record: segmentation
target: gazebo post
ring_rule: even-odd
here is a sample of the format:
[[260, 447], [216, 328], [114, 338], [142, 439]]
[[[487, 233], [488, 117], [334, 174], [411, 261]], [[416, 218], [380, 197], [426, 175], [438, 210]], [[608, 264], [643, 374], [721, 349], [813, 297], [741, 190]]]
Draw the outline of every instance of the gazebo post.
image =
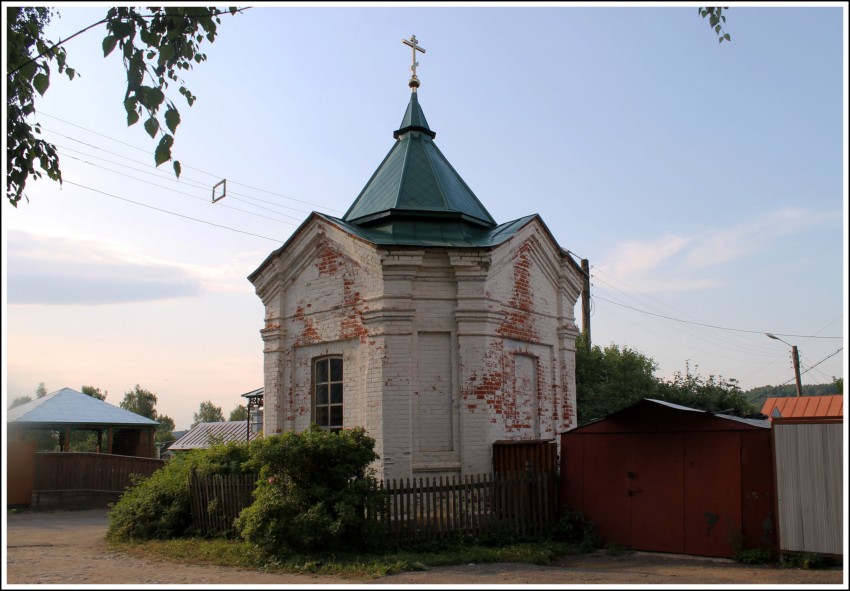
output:
[[99, 428], [97, 432], [97, 442], [96, 453], [102, 453], [102, 449], [103, 429]]
[[70, 425], [67, 425], [64, 430], [64, 440], [63, 449], [60, 451], [66, 452], [70, 452], [70, 447], [71, 429]]
[[112, 454], [113, 442], [113, 428], [110, 426], [107, 431], [107, 452], [108, 454]]

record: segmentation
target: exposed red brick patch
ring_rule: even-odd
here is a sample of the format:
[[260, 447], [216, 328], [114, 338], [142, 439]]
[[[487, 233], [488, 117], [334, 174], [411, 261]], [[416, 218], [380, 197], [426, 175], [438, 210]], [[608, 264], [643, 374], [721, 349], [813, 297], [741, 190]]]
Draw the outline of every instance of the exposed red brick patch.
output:
[[327, 239], [323, 239], [317, 248], [314, 264], [318, 271], [320, 276], [341, 278], [343, 295], [341, 309], [335, 313], [339, 322], [339, 333], [334, 338], [357, 338], [364, 344], [369, 333], [362, 320], [363, 308], [363, 299], [357, 287], [357, 278], [361, 265], [336, 247]]
[[365, 343], [368, 335], [368, 330], [363, 323], [362, 316], [363, 311], [360, 306], [363, 301], [359, 291], [355, 291], [356, 283], [353, 277], [355, 271], [349, 265], [343, 276], [343, 308], [345, 316], [341, 320], [341, 334], [342, 338], [351, 338], [358, 337], [361, 343]]
[[534, 298], [531, 283], [531, 246], [529, 242], [525, 242], [519, 249], [513, 268], [514, 280], [511, 297], [507, 304], [512, 308], [498, 328], [498, 333], [504, 337], [524, 341], [537, 342], [539, 338], [533, 322]]
[[303, 323], [303, 328], [295, 338], [294, 345], [298, 346], [306, 344], [313, 344], [321, 341], [321, 337], [313, 321], [309, 316], [305, 316], [305, 312], [303, 306], [298, 306], [293, 316], [293, 320]]
[[320, 244], [318, 248], [314, 264], [317, 268], [320, 275], [325, 275], [329, 274], [334, 275], [338, 272], [339, 264], [343, 256], [337, 249], [333, 248], [327, 240], [323, 240]]

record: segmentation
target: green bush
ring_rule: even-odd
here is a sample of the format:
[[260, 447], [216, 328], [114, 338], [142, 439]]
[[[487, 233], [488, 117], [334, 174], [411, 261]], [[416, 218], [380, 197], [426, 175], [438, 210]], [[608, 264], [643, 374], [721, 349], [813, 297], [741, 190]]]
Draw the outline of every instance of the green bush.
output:
[[369, 464], [378, 457], [374, 450], [374, 440], [361, 428], [332, 433], [312, 424], [308, 430], [300, 433], [289, 432], [256, 440], [250, 446], [251, 466], [261, 471], [253, 504], [242, 512], [236, 522], [237, 529], [242, 537], [271, 555], [289, 552], [332, 552], [346, 547], [362, 549], [375, 546], [378, 540], [373, 521], [366, 519], [366, 512], [376, 512], [382, 505], [382, 497], [377, 494], [375, 479], [369, 472]]
[[193, 468], [200, 475], [245, 473], [248, 445], [232, 443], [216, 443], [209, 448], [180, 453], [161, 468], [148, 477], [134, 479], [134, 483], [111, 508], [108, 515], [109, 521], [107, 537], [111, 539], [127, 540], [166, 539], [188, 535], [192, 525], [189, 485], [189, 476]]
[[786, 556], [783, 563], [785, 567], [794, 568], [799, 568], [805, 570], [814, 570], [824, 568], [830, 566], [830, 561], [824, 556], [818, 553], [806, 552], [793, 553]]
[[550, 527], [549, 532], [550, 536], [557, 541], [564, 542], [576, 547], [580, 552], [589, 552], [602, 546], [602, 541], [594, 523], [590, 521], [580, 512], [563, 510], [557, 523]]
[[734, 557], [737, 562], [744, 564], [767, 564], [775, 561], [774, 551], [768, 548], [754, 547], [755, 548], [735, 549], [735, 553]]

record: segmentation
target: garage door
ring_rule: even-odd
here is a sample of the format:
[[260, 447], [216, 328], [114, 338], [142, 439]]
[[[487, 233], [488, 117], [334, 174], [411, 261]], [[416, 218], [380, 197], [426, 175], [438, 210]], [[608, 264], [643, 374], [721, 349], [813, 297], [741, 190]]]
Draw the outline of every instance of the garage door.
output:
[[708, 556], [730, 557], [734, 555], [733, 542], [734, 538], [741, 535], [742, 514], [741, 503], [741, 450], [740, 437], [737, 432], [703, 432], [686, 434], [685, 439], [685, 521], [686, 553]]
[[684, 508], [682, 434], [643, 434], [639, 435], [620, 435], [590, 436], [584, 443], [583, 509], [587, 517], [596, 524], [600, 534], [608, 542], [614, 542], [633, 549], [680, 553], [684, 551]]

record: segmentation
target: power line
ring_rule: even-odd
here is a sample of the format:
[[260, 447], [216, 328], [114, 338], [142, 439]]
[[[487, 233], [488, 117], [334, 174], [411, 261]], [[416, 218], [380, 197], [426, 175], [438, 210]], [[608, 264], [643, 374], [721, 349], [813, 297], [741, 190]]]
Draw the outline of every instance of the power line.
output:
[[275, 242], [279, 244], [280, 240], [264, 236], [241, 230], [195, 218], [142, 203], [137, 202], [129, 199], [77, 183], [67, 180], [63, 180], [63, 182], [72, 185], [131, 203], [144, 207], [173, 215], [208, 225], [248, 235], [264, 239]]
[[[760, 331], [731, 328], [685, 320], [671, 317], [643, 310], [597, 296], [593, 296], [601, 300], [633, 310], [642, 313], [678, 322], [697, 325], [715, 329], [756, 334], [765, 334], [765, 331]], [[801, 335], [782, 333], [771, 333], [779, 336], [783, 336], [795, 338], [806, 338], [810, 339], [814, 338], [827, 339], [839, 339], [844, 338], [839, 336], [829, 336]]]
[[[801, 373], [801, 376], [827, 360], [842, 351], [844, 347], [842, 347], [818, 362]], [[795, 380], [797, 378], [793, 377], [783, 383], [769, 390], [765, 396], [767, 397], [771, 394], [776, 391], [783, 386], [784, 386]]]
[[844, 349], [842, 347], [837, 350], [825, 358], [813, 365], [809, 367], [802, 375], [813, 369], [830, 358], [837, 354]]
[[[669, 308], [679, 314], [684, 315], [696, 322], [702, 322], [702, 319], [698, 318], [693, 315], [669, 305], [657, 298], [643, 292], [602, 270], [594, 266], [596, 273], [601, 273], [646, 298], [657, 302], [666, 308]], [[756, 345], [747, 337], [735, 335], [728, 335], [735, 339], [737, 345], [744, 347], [752, 351], [759, 351], [759, 354], [765, 354], [769, 351], [773, 354], [773, 350], [763, 345]], [[695, 329], [700, 333], [712, 339], [718, 338], [709, 332], [701, 329]], [[658, 312], [663, 312], [658, 307], [648, 304], [649, 308]], [[641, 303], [645, 307], [646, 303], [635, 297], [628, 295], [633, 299]], [[605, 283], [605, 281], [594, 274], [596, 280]], [[725, 341], [724, 345], [731, 344], [733, 341]], [[626, 294], [615, 287], [619, 292]]]
[[[172, 175], [161, 170], [157, 167], [128, 157], [117, 153], [83, 141], [73, 137], [65, 135], [50, 129], [42, 128], [56, 135], [79, 143], [99, 151], [105, 152], [153, 170], [152, 172], [131, 168], [132, 169], [167, 181], [183, 183], [185, 182], [194, 183], [196, 188], [209, 189], [209, 185], [205, 184], [201, 181], [187, 177], [183, 174], [178, 180]], [[274, 207], [286, 209], [305, 214], [309, 214], [311, 212], [300, 209], [273, 202], [252, 196], [230, 191], [228, 195], [239, 201], [235, 196], [243, 197], [250, 200], [257, 201], [268, 204]], [[54, 142], [54, 145], [59, 148], [87, 156], [85, 157], [95, 158], [99, 160], [120, 166], [124, 165], [107, 159], [70, 148]], [[279, 214], [300, 222], [301, 220], [283, 213]], [[255, 204], [249, 203], [249, 205], [270, 211], [269, 209]], [[246, 211], [236, 208], [231, 208], [240, 211]], [[225, 204], [220, 207], [228, 207]], [[72, 158], [72, 156], [66, 156]]]
[[[744, 354], [749, 355], [768, 356], [775, 357], [775, 347], [757, 346], [753, 344], [752, 337], [733, 335], [735, 337], [730, 339], [730, 335], [719, 335], [716, 333], [700, 327], [683, 327], [672, 327], [691, 337], [708, 343], [717, 346], [721, 346], [725, 349], [736, 350]], [[612, 285], [611, 287], [627, 297], [633, 297]], [[601, 288], [597, 287], [594, 297], [598, 294]], [[610, 286], [605, 280], [597, 280]], [[602, 290], [603, 296], [606, 290]], [[616, 301], [614, 302], [619, 304], [622, 302]]]
[[[303, 200], [297, 199], [283, 194], [252, 186], [229, 179], [228, 182], [235, 185], [239, 185], [251, 189], [284, 198], [290, 200], [337, 213], [345, 213], [337, 209]], [[130, 144], [74, 123], [68, 121], [41, 111], [37, 114], [46, 116], [61, 122], [78, 128], [110, 140], [137, 150], [149, 153], [149, 150]], [[181, 166], [205, 174], [214, 178], [221, 178], [221, 176], [181, 163]], [[310, 213], [305, 211], [301, 213]]]
[[[193, 198], [204, 202], [209, 203], [208, 199], [169, 187], [164, 186], [117, 171], [101, 165], [95, 164], [74, 156], [66, 155], [66, 157], [103, 170], [155, 187]], [[297, 225], [292, 222], [278, 218], [275, 218], [224, 204], [222, 207], [250, 215], [293, 226]], [[88, 157], [98, 158], [94, 156], [85, 155]], [[294, 219], [284, 214], [278, 214]], [[146, 171], [137, 171], [144, 173]]]

